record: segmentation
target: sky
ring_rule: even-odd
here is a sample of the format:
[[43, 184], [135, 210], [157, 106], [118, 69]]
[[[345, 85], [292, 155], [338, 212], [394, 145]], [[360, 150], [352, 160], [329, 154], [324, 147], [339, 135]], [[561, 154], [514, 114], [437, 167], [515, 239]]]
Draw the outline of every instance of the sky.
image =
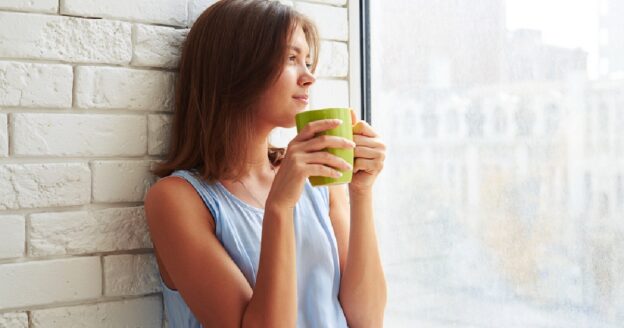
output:
[[523, 28], [541, 29], [544, 43], [554, 45], [572, 48], [580, 47], [589, 53], [588, 62], [589, 78], [596, 77], [598, 70], [598, 45], [599, 37], [598, 20], [601, 0], [506, 0], [506, 21], [508, 30]]

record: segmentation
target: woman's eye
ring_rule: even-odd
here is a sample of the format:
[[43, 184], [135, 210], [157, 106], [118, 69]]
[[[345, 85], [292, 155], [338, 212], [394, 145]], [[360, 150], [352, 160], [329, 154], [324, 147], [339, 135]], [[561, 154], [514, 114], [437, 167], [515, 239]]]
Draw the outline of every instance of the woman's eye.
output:
[[309, 69], [312, 68], [313, 65], [310, 63], [306, 63], [306, 67]]
[[290, 56], [289, 59], [291, 61], [295, 61], [296, 60], [296, 56]]

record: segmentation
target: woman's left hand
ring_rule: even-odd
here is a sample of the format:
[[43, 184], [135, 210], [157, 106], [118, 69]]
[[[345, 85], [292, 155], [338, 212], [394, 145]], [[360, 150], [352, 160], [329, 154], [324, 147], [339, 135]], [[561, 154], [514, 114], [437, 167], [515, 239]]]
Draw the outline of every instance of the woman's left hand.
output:
[[378, 135], [368, 123], [362, 120], [358, 121], [355, 112], [351, 108], [351, 114], [353, 125], [353, 140], [356, 145], [354, 152], [354, 160], [352, 181], [349, 185], [350, 190], [359, 192], [364, 191], [370, 191], [376, 178], [383, 168], [385, 157], [386, 145], [379, 139]]

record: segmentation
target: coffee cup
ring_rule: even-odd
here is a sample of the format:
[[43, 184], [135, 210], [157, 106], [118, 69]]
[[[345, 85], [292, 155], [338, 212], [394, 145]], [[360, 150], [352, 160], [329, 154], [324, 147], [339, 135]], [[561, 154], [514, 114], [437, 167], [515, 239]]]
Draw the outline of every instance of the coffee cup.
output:
[[[298, 134], [307, 124], [314, 121], [328, 119], [339, 119], [343, 121], [338, 127], [331, 129], [319, 132], [315, 135], [328, 135], [342, 137], [352, 141], [353, 139], [351, 113], [351, 109], [347, 108], [324, 108], [320, 109], [307, 110], [299, 113], [295, 117]], [[330, 185], [347, 183], [351, 182], [353, 170], [343, 170], [335, 168], [341, 172], [342, 176], [337, 178], [321, 176], [310, 176], [309, 181], [314, 186]], [[327, 148], [326, 151], [341, 158], [353, 166], [354, 158], [354, 148]]]

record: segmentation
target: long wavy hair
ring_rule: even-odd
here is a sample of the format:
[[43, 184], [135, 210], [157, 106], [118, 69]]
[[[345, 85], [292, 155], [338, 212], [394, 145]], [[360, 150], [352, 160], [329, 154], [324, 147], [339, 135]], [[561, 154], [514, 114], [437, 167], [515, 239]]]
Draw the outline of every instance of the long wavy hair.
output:
[[[157, 163], [151, 171], [158, 177], [164, 177], [179, 169], [196, 169], [206, 181], [213, 182], [219, 179], [238, 179], [244, 173], [256, 112], [254, 105], [263, 93], [277, 80], [283, 69], [288, 53], [288, 42], [296, 27], [302, 27], [309, 45], [313, 62], [311, 72], [315, 71], [318, 62], [319, 40], [317, 29], [312, 21], [288, 6], [275, 1], [259, 0], [221, 0], [206, 9], [195, 22], [188, 34], [181, 53], [175, 91], [175, 108], [171, 127], [168, 151], [164, 161]], [[285, 150], [269, 145], [268, 159], [275, 165], [279, 165]]]

